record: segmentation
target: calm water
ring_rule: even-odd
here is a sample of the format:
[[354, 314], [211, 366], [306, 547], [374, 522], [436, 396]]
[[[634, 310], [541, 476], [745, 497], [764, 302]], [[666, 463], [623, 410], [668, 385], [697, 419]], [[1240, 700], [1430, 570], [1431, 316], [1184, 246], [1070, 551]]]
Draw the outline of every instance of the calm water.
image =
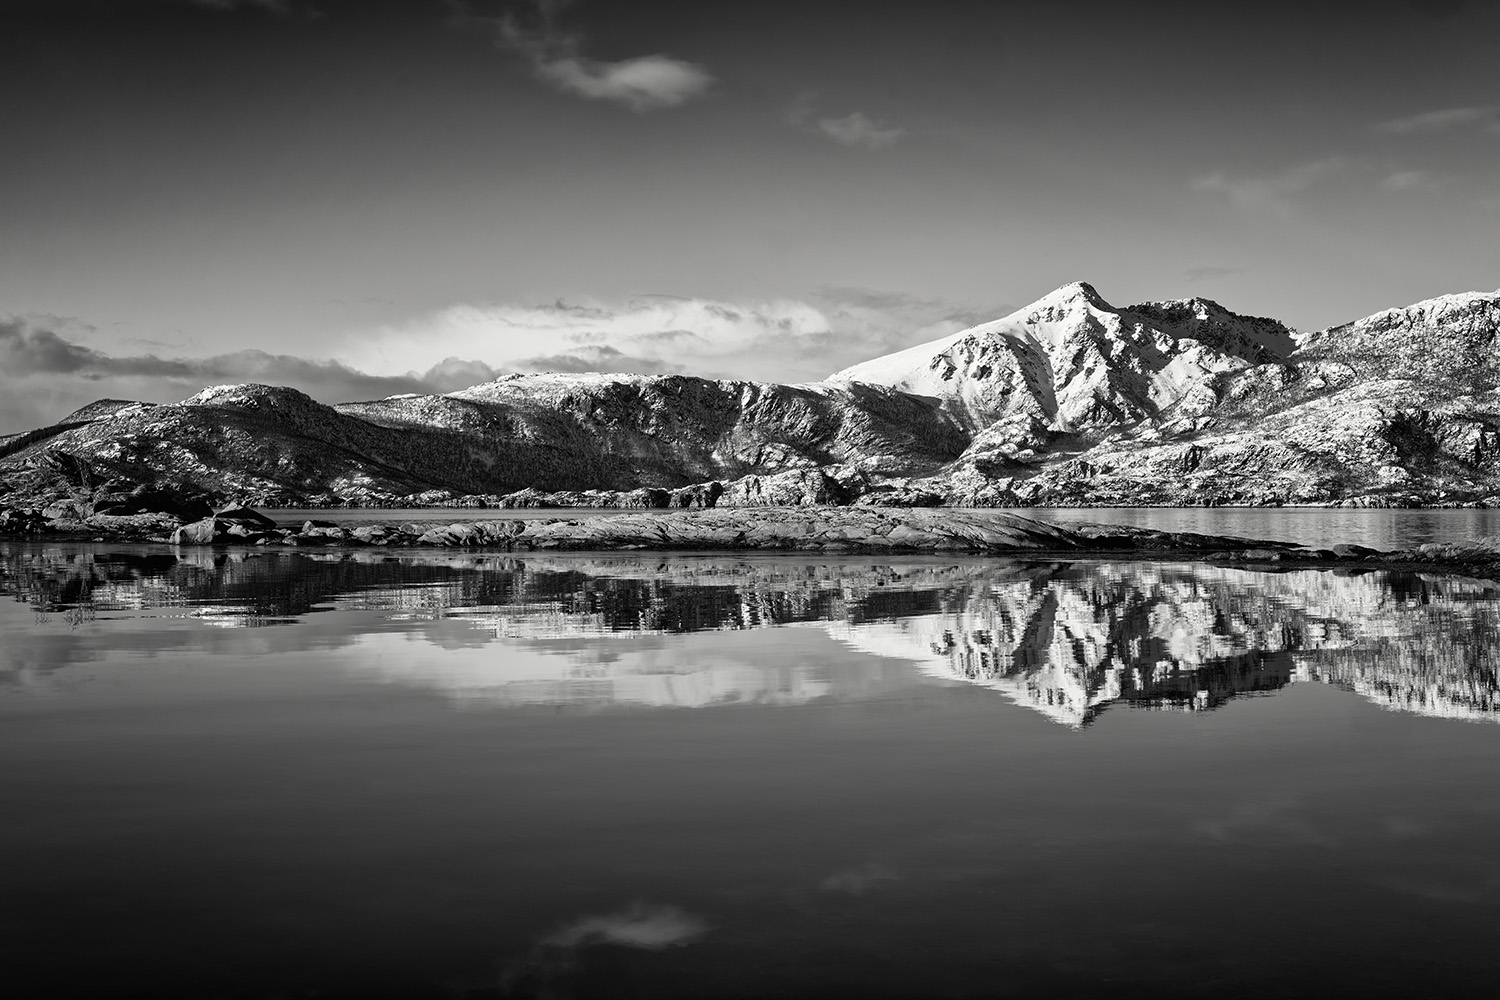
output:
[[1500, 589], [1453, 577], [1106, 563], [575, 555], [532, 558], [297, 551], [196, 553], [0, 543], [0, 959], [17, 996], [227, 997], [1302, 996], [1493, 995], [1500, 919], [1500, 676]]
[[[1453, 542], [1500, 534], [1500, 510], [1459, 509], [1427, 510], [1310, 508], [1028, 508], [1010, 512], [1054, 523], [1098, 522], [1133, 525], [1161, 530], [1184, 531], [1286, 541], [1319, 546], [1348, 543], [1387, 549], [1412, 547], [1429, 541]], [[490, 518], [572, 518], [641, 512], [582, 508], [492, 509], [450, 509], [416, 508], [385, 510], [268, 510], [270, 516], [286, 523], [300, 523], [307, 519], [322, 519], [341, 524], [427, 522], [443, 523]]]

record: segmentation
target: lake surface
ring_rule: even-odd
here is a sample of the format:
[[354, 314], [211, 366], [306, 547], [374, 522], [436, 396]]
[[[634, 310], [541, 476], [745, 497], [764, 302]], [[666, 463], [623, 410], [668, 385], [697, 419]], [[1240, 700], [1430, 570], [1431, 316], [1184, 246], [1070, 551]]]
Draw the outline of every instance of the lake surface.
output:
[[24, 997], [458, 997], [1491, 996], [1500, 966], [1493, 935], [1500, 924], [1500, 588], [1465, 578], [1381, 572], [1256, 572], [1208, 565], [632, 554], [516, 556], [370, 551], [201, 551], [0, 542], [0, 960]]
[[[1323, 547], [1344, 542], [1384, 549], [1408, 548], [1428, 542], [1461, 542], [1500, 533], [1500, 510], [1480, 509], [1214, 508], [1013, 508], [1008, 512], [1052, 523], [1095, 522], [1293, 542]], [[446, 523], [496, 518], [576, 518], [644, 512], [588, 508], [482, 509], [410, 508], [406, 509], [328, 509], [267, 510], [268, 515], [284, 523], [299, 524], [308, 519], [327, 520], [341, 525], [420, 522]]]

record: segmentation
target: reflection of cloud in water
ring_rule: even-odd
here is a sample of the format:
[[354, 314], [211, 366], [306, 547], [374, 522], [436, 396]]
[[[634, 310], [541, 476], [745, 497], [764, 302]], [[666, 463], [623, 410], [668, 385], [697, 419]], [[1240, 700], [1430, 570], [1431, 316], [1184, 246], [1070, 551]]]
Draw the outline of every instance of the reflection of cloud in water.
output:
[[675, 906], [637, 902], [618, 912], [580, 918], [544, 938], [542, 944], [551, 946], [575, 948], [598, 944], [607, 944], [651, 950], [685, 945], [707, 933], [708, 925], [704, 920]]
[[830, 875], [821, 881], [819, 888], [824, 891], [842, 893], [858, 896], [878, 889], [885, 883], [896, 881], [898, 877], [894, 872], [882, 865], [872, 862], [864, 865], [841, 870]]
[[788, 637], [770, 632], [744, 635], [731, 645], [704, 634], [667, 637], [618, 635], [587, 640], [493, 642], [479, 647], [450, 646], [439, 655], [430, 655], [398, 634], [362, 636], [357, 648], [339, 659], [349, 668], [387, 682], [437, 690], [459, 702], [479, 706], [528, 705], [686, 707], [743, 704], [800, 704], [836, 693], [828, 666], [789, 654], [806, 646], [786, 641]]
[[655, 952], [687, 945], [709, 932], [709, 925], [703, 919], [676, 906], [637, 901], [621, 911], [582, 917], [539, 939], [529, 951], [505, 963], [499, 979], [500, 995], [507, 996], [557, 997], [579, 995], [586, 991], [578, 979], [585, 968], [589, 949], [598, 946], [614, 946]]
[[1204, 820], [1193, 825], [1194, 832], [1207, 839], [1227, 843], [1235, 841], [1262, 844], [1274, 840], [1316, 847], [1333, 848], [1338, 846], [1337, 841], [1317, 828], [1299, 812], [1304, 802], [1295, 795], [1247, 800], [1240, 803], [1226, 816]]

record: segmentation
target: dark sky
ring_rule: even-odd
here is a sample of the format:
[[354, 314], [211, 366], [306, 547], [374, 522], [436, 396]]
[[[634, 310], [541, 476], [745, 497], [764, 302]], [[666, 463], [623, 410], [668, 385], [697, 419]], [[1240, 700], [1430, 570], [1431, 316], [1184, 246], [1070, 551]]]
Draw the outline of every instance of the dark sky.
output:
[[[1115, 304], [1198, 294], [1309, 330], [1434, 295], [1500, 284], [1500, 4], [1441, 1], [1340, 4], [805, 2], [194, 0], [0, 1], [0, 321], [0, 431], [61, 416], [56, 408], [102, 395], [170, 395], [197, 379], [290, 381], [320, 396], [456, 386], [496, 368], [598, 368], [803, 380], [1019, 306], [1070, 280], [1087, 279]], [[476, 363], [417, 377], [450, 356]], [[74, 351], [48, 355], [48, 334]]]

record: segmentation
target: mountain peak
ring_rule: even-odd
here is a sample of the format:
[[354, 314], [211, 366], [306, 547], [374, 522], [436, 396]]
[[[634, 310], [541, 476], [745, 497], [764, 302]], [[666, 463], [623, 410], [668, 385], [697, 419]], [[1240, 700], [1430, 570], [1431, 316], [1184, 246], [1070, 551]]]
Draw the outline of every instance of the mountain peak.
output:
[[1092, 285], [1084, 281], [1072, 281], [1061, 286], [1034, 302], [1023, 311], [1028, 312], [1044, 307], [1059, 306], [1077, 301], [1081, 301], [1097, 309], [1111, 310], [1113, 307], [1103, 299]]

